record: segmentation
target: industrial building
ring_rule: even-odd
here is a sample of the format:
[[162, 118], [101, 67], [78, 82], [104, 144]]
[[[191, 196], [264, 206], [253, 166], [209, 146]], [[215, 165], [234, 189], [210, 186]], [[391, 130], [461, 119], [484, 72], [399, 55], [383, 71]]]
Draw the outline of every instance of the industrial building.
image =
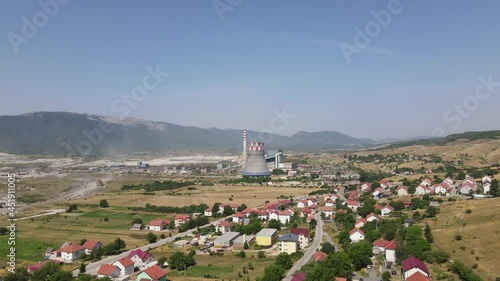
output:
[[239, 248], [244, 248], [245, 241], [248, 244], [253, 243], [255, 239], [255, 235], [245, 235], [245, 234], [240, 236], [233, 242], [233, 246]]
[[214, 242], [214, 246], [217, 247], [230, 247], [232, 246], [234, 241], [240, 236], [240, 233], [238, 232], [226, 232], [221, 236], [217, 237]]
[[[244, 155], [246, 159], [244, 168], [242, 174], [244, 176], [249, 176], [253, 177], [260, 176], [270, 176], [271, 174], [268, 167], [265, 159], [264, 150], [264, 142], [250, 142], [247, 147], [244, 147]], [[246, 143], [246, 133], [244, 136], [244, 143]]]
[[268, 228], [264, 228], [256, 234], [256, 241], [258, 245], [263, 246], [272, 246], [276, 239], [279, 232], [275, 229]]

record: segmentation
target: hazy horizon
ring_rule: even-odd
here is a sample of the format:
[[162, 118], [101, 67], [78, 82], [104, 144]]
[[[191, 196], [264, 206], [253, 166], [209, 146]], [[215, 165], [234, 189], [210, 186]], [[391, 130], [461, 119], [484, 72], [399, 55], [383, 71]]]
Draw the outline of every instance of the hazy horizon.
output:
[[[500, 7], [500, 2], [421, 2], [402, 0], [395, 6], [395, 0], [362, 2], [240, 1], [240, 5], [228, 6], [228, 1], [190, 2], [70, 1], [66, 4], [61, 0], [56, 9], [46, 11], [38, 2], [8, 1], [0, 2], [0, 32], [4, 37], [0, 44], [0, 92], [3, 101], [0, 105], [0, 115], [14, 115], [38, 111], [63, 111], [111, 116], [126, 116], [187, 126], [256, 130], [270, 129], [275, 133], [289, 136], [297, 132], [337, 131], [358, 138], [410, 138], [437, 134], [445, 135], [463, 132], [499, 129], [498, 122], [500, 68], [499, 61], [500, 38], [493, 36], [500, 21], [496, 14]], [[148, 89], [144, 98], [127, 103], [122, 98], [141, 86]], [[32, 25], [44, 11], [48, 14], [48, 22], [36, 26], [36, 32], [26, 33], [26, 20]], [[369, 41], [364, 47], [354, 42], [358, 27]], [[284, 109], [293, 116], [284, 125], [276, 115]], [[374, 22], [380, 27], [371, 37], [365, 29]], [[358, 50], [347, 58], [343, 51], [346, 44]], [[149, 75], [149, 87], [144, 87], [144, 80]], [[389, 10], [390, 20], [383, 19]]]

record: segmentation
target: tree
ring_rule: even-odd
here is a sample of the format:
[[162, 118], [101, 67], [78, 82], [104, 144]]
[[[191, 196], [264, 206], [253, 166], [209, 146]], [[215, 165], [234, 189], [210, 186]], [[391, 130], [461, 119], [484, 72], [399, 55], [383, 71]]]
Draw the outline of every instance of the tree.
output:
[[281, 228], [281, 222], [274, 219], [273, 219], [269, 221], [268, 226], [269, 228], [273, 228], [277, 230], [280, 230]]
[[68, 213], [70, 213], [78, 209], [78, 206], [75, 204], [71, 204], [66, 211]]
[[86, 265], [82, 262], [80, 265], [79, 270], [80, 274], [82, 274], [86, 272]]
[[274, 264], [269, 266], [264, 269], [264, 274], [262, 278], [262, 280], [269, 281], [281, 281], [285, 274], [285, 268], [284, 270], [281, 266]]
[[335, 280], [336, 277], [341, 277], [346, 278], [350, 280], [352, 276], [353, 267], [350, 259], [348, 255], [344, 252], [336, 252], [335, 254], [329, 255], [325, 261], [314, 264], [314, 263], [310, 264], [314, 267], [305, 270], [307, 273], [304, 281], [328, 281]]
[[312, 229], [316, 229], [315, 228], [317, 224], [317, 221], [314, 219], [313, 219], [309, 222], [309, 226], [310, 230]]
[[232, 208], [230, 207], [232, 206], [226, 205], [223, 210], [223, 215], [225, 216], [229, 216], [234, 214], [234, 212]]
[[430, 217], [434, 217], [439, 213], [439, 209], [435, 207], [428, 207], [426, 211], [427, 216]]
[[259, 251], [258, 254], [258, 258], [261, 259], [266, 257], [265, 252], [263, 251]]
[[42, 267], [38, 270], [34, 272], [33, 271], [32, 279], [34, 280], [38, 280], [42, 281], [43, 280], [47, 280], [57, 272], [61, 270], [59, 265], [53, 262], [49, 262]]
[[284, 252], [282, 253], [281, 253], [276, 257], [275, 264], [280, 266], [281, 267], [286, 270], [290, 269], [293, 265], [293, 263], [292, 259], [288, 253]]
[[239, 256], [241, 258], [246, 258], [246, 254], [244, 250], [242, 250], [236, 255]]
[[101, 201], [100, 199], [99, 205], [101, 208], [105, 208], [109, 207], [109, 205], [106, 199], [102, 199]]
[[157, 236], [151, 232], [149, 232], [146, 236], [147, 241], [151, 244], [151, 243], [155, 243], [157, 240]]
[[219, 209], [220, 203], [216, 202], [216, 204], [215, 202], [212, 208], [212, 217], [216, 217], [220, 214], [218, 213]]
[[425, 227], [424, 234], [424, 235], [427, 240], [429, 243], [433, 243], [434, 242], [433, 235], [432, 235], [430, 227], [428, 223], [427, 222]]
[[132, 224], [141, 224], [141, 225], [143, 224], [143, 220], [140, 218], [134, 218], [132, 222]]
[[353, 244], [348, 247], [346, 251], [346, 252], [351, 260], [353, 265], [356, 270], [360, 270], [365, 267], [369, 264], [371, 263], [372, 249], [371, 245], [366, 242], [361, 242], [359, 243]]
[[239, 206], [237, 210], [240, 212], [248, 208], [247, 207], [245, 204], [241, 204], [240, 207]]
[[382, 273], [382, 280], [385, 281], [390, 281], [391, 279], [391, 273], [387, 271], [386, 271]]
[[4, 235], [8, 232], [7, 228], [3, 227], [0, 227], [0, 236], [3, 235]]
[[18, 267], [16, 267], [14, 273], [10, 273], [3, 279], [6, 281], [28, 281], [29, 279], [29, 275], [26, 268]]
[[490, 195], [494, 195], [492, 196], [496, 197], [500, 196], [500, 190], [499, 183], [497, 179], [493, 179], [490, 188]]
[[184, 253], [177, 251], [168, 259], [168, 263], [171, 269], [184, 270], [184, 268], [188, 269], [187, 268], [196, 264], [195, 260], [194, 260], [193, 256], [189, 255], [185, 255]]
[[163, 256], [159, 258], [158, 259], [158, 264], [160, 267], [164, 267], [165, 263], [167, 262], [167, 258]]
[[335, 253], [335, 247], [331, 244], [327, 242], [323, 243], [322, 244], [321, 246], [322, 246], [320, 251], [324, 253], [329, 254]]
[[244, 247], [242, 248], [246, 249], [244, 250], [249, 249], [249, 246], [247, 241], [244, 242]]

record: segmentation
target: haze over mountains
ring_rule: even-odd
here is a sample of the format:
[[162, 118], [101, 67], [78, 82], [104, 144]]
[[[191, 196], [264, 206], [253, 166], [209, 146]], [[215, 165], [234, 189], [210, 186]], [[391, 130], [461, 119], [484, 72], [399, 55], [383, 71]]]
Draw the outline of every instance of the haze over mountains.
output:
[[[26, 154], [74, 154], [78, 145], [84, 147], [91, 154], [102, 154], [144, 152], [220, 152], [234, 153], [242, 150], [242, 129], [201, 128], [130, 118], [122, 118], [65, 112], [36, 112], [13, 116], [0, 116], [0, 152]], [[371, 139], [359, 139], [335, 131], [309, 132], [299, 132], [291, 136], [262, 133], [248, 130], [248, 141], [264, 141], [267, 149], [283, 149], [289, 151], [316, 151], [368, 147], [398, 141], [394, 139], [379, 141]]]

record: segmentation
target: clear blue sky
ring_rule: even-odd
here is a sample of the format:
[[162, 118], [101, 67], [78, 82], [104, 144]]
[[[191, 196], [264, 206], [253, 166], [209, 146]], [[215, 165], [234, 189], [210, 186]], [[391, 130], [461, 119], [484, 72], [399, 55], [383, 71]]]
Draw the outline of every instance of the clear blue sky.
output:
[[447, 122], [442, 114], [474, 94], [478, 77], [492, 75], [493, 81], [500, 81], [500, 1], [418, 1], [400, 0], [401, 13], [393, 14], [391, 19], [359, 54], [352, 54], [350, 64], [346, 60], [338, 44], [344, 42], [354, 45], [355, 27], [363, 29], [373, 18], [369, 11], [387, 10], [388, 0], [353, 1], [245, 0], [219, 18], [212, 1], [75, 1], [60, 6], [58, 13], [27, 42], [20, 44], [16, 55], [9, 38], [12, 33], [22, 36], [23, 16], [32, 22], [35, 14], [42, 10], [37, 1], [4, 0], [0, 2], [0, 95], [0, 115], [13, 115], [31, 111], [65, 111], [113, 115], [112, 102], [141, 84], [147, 67], [160, 65], [160, 69], [171, 74], [130, 112], [129, 116], [152, 120], [204, 127], [263, 129], [269, 128], [274, 109], [285, 108], [296, 117], [278, 133], [289, 135], [301, 130], [310, 131], [335, 130], [357, 137], [385, 138], [430, 135], [434, 129], [441, 128], [446, 134], [470, 130], [499, 129], [500, 87], [483, 101], [458, 124], [456, 112], [449, 113]]

